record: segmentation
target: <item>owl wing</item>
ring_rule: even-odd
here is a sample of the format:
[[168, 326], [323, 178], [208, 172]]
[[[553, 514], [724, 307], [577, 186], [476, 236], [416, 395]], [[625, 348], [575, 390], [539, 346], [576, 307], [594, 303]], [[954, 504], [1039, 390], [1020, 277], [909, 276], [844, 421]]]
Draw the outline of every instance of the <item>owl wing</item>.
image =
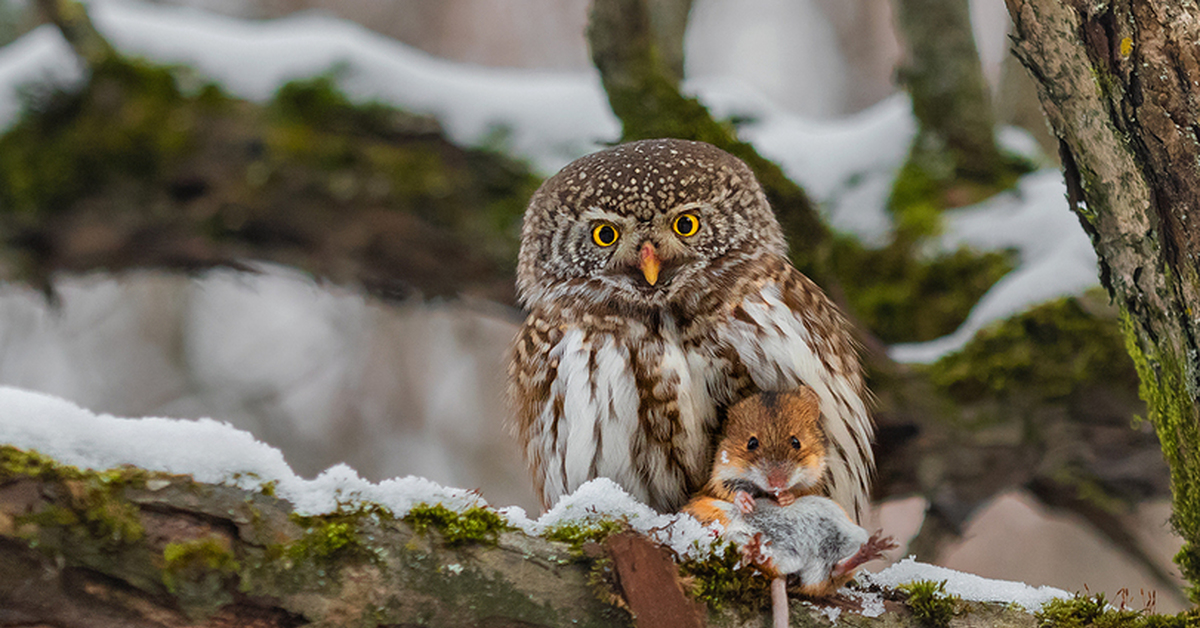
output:
[[826, 487], [828, 495], [844, 507], [856, 521], [861, 521], [869, 503], [870, 484], [874, 471], [872, 446], [873, 424], [867, 409], [868, 395], [848, 323], [836, 307], [813, 282], [789, 265], [783, 264], [733, 309], [729, 322], [720, 333], [726, 343], [732, 346], [756, 388], [763, 390], [786, 390], [801, 384], [811, 387], [819, 396], [825, 431], [830, 442]]

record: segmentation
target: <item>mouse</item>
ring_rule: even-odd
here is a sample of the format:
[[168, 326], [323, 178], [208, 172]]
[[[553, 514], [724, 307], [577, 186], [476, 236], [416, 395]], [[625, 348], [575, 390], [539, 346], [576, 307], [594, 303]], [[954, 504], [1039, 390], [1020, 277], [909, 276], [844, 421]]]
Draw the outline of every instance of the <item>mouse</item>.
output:
[[828, 462], [828, 440], [823, 432], [819, 400], [812, 388], [804, 387], [789, 391], [756, 393], [728, 409], [722, 437], [717, 446], [709, 482], [682, 510], [704, 523], [720, 522], [724, 536], [742, 547], [744, 557], [770, 577], [773, 614], [776, 627], [787, 626], [787, 578], [798, 580], [798, 593], [814, 598], [829, 598], [850, 580], [860, 565], [882, 556], [884, 551], [898, 547], [891, 537], [871, 534], [856, 524], [839, 504], [824, 495], [824, 479]]

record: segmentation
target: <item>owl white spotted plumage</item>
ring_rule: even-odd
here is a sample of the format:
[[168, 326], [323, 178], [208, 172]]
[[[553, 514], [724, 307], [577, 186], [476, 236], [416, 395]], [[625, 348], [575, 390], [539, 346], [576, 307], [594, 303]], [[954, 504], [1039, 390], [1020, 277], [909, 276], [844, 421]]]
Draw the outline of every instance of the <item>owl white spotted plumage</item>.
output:
[[517, 281], [520, 298], [530, 313], [514, 344], [510, 381], [518, 435], [545, 508], [593, 477], [610, 477], [633, 495], [661, 512], [676, 511], [708, 478], [712, 452], [726, 407], [755, 392], [788, 390], [804, 384], [817, 391], [830, 448], [825, 490], [858, 519], [865, 511], [873, 469], [872, 428], [859, 361], [844, 318], [819, 288], [788, 263], [783, 233], [756, 178], [742, 161], [708, 144], [675, 140], [649, 140], [624, 144], [580, 158], [546, 181], [534, 195], [524, 217]]

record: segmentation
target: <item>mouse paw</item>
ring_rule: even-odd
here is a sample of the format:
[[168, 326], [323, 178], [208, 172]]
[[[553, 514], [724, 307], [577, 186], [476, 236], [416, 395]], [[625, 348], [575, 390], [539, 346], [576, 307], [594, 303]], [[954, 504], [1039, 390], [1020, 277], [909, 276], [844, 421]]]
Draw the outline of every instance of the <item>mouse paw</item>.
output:
[[883, 557], [883, 552], [898, 547], [892, 536], [883, 537], [881, 531], [876, 531], [859, 549], [855, 554], [841, 561], [835, 565], [833, 572], [834, 577], [839, 577], [850, 573], [866, 562]]
[[774, 572], [774, 564], [772, 558], [764, 553], [764, 551], [769, 542], [764, 540], [761, 532], [756, 532], [752, 538], [740, 549], [745, 563], [759, 567], [768, 572]]
[[755, 501], [747, 491], [735, 491], [734, 498], [734, 503], [742, 514], [749, 514], [753, 512], [755, 508]]

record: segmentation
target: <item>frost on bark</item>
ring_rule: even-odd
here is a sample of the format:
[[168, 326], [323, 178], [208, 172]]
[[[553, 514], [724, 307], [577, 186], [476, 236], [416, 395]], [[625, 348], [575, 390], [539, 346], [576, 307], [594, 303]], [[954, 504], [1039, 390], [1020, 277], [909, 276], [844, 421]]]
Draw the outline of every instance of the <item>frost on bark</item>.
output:
[[1175, 559], [1192, 586], [1192, 601], [1200, 601], [1200, 440], [1200, 274], [1197, 269], [1200, 240], [1200, 124], [1200, 8], [1194, 0], [1152, 0], [1100, 2], [1061, 0], [1006, 0], [1015, 25], [1014, 51], [1039, 83], [1039, 97], [1059, 141], [1071, 204], [1100, 258], [1100, 280], [1123, 313], [1129, 350], [1138, 368], [1142, 393], [1171, 471], [1174, 505], [1173, 524], [1186, 543]]

